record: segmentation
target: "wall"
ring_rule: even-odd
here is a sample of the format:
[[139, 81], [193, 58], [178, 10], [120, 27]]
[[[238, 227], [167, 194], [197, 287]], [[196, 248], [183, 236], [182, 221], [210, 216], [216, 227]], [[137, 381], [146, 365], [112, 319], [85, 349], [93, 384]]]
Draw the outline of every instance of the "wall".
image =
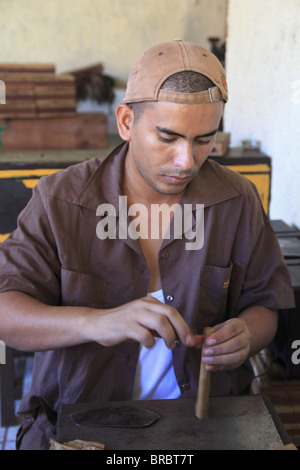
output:
[[226, 0], [155, 0], [25, 0], [0, 0], [1, 33], [0, 62], [54, 62], [58, 73], [99, 62], [103, 63], [106, 73], [121, 81], [126, 81], [133, 62], [140, 53], [157, 42], [179, 38], [196, 42], [208, 46], [207, 37], [216, 35], [224, 38], [225, 30]]
[[168, 41], [177, 38], [199, 43], [205, 47], [211, 47], [206, 37], [215, 36], [225, 39], [225, 31], [227, 0], [163, 0], [25, 0], [0, 0], [1, 29], [0, 34], [1, 45], [0, 52], [0, 62], [31, 62], [54, 63], [58, 73], [101, 62], [104, 67], [104, 72], [114, 78], [116, 83], [115, 100], [112, 106], [106, 104], [100, 105], [94, 102], [78, 102], [78, 112], [89, 112], [98, 111], [106, 113], [108, 118], [108, 131], [111, 135], [117, 132], [114, 110], [123, 98], [125, 85], [134, 60], [145, 50], [157, 42]]
[[262, 150], [272, 157], [272, 188], [270, 212], [271, 219], [281, 219], [300, 228], [300, 136], [300, 0], [229, 0], [227, 28], [228, 26], [226, 65], [230, 93], [230, 97], [225, 114], [225, 130], [232, 132], [232, 145], [240, 145], [243, 139], [253, 138], [262, 141]]

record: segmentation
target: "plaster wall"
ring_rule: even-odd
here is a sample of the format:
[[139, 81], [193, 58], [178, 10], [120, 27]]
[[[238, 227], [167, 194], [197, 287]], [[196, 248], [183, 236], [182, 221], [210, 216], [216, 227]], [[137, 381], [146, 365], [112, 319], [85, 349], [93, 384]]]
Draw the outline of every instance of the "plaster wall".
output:
[[271, 219], [281, 219], [300, 228], [300, 25], [300, 0], [229, 0], [227, 26], [228, 30], [226, 60], [226, 66], [230, 96], [226, 109], [224, 121], [225, 129], [231, 133], [231, 145], [240, 145], [243, 139], [255, 139], [261, 141], [261, 149], [272, 158], [272, 180], [270, 214]]
[[1, 23], [0, 38], [1, 42], [0, 53], [0, 62], [31, 63], [54, 63], [58, 74], [59, 73], [101, 62], [105, 73], [113, 77], [116, 83], [115, 100], [112, 106], [93, 102], [78, 102], [77, 112], [105, 112], [108, 118], [108, 131], [112, 134], [117, 133], [117, 129], [114, 111], [123, 98], [125, 85], [133, 63], [142, 52], [158, 42], [181, 39], [198, 43], [209, 49], [210, 44], [207, 38], [211, 36], [218, 36], [223, 42], [225, 33], [227, 0], [84, 0], [25, 0], [0, 0], [0, 13]]
[[58, 73], [95, 63], [102, 62], [106, 73], [121, 81], [126, 81], [133, 62], [140, 53], [157, 42], [175, 39], [183, 39], [197, 42], [208, 47], [207, 36], [218, 36], [224, 39], [225, 31], [226, 0], [84, 0], [25, 0], [0, 0], [1, 32], [0, 62], [32, 62], [55, 63]]

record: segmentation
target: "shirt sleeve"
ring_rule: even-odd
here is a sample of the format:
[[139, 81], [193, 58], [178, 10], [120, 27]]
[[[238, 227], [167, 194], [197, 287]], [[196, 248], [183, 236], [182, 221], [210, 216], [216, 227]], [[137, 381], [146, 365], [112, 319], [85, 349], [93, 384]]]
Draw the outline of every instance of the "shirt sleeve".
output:
[[239, 313], [246, 308], [257, 305], [276, 310], [291, 308], [295, 308], [294, 294], [287, 266], [285, 261], [276, 236], [266, 215], [261, 205], [259, 196], [252, 199], [252, 203], [249, 231], [249, 235], [244, 234], [249, 245], [249, 250], [248, 254], [245, 258], [248, 262], [243, 266], [238, 264], [235, 266], [234, 281], [240, 285], [240, 294], [237, 303], [237, 308], [235, 313]]
[[54, 234], [52, 232], [43, 198], [40, 191], [40, 184], [38, 183], [33, 190], [33, 194], [31, 199], [28, 204], [18, 217], [18, 224], [17, 228], [0, 246], [0, 292], [15, 290], [23, 292], [49, 305], [58, 305], [60, 300], [60, 264], [57, 253]]

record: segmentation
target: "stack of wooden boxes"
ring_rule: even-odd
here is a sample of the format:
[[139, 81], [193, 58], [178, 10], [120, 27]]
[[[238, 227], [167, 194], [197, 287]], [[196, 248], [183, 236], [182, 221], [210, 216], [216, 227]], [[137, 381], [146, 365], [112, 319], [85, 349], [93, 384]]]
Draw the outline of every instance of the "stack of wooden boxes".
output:
[[5, 83], [6, 103], [0, 105], [0, 127], [4, 128], [2, 132], [2, 150], [49, 150], [90, 149], [107, 148], [108, 144], [107, 133], [107, 120], [105, 115], [100, 113], [82, 114], [76, 112], [76, 93], [74, 76], [67, 74], [56, 76], [55, 71], [55, 66], [51, 64], [0, 64], [0, 79]]

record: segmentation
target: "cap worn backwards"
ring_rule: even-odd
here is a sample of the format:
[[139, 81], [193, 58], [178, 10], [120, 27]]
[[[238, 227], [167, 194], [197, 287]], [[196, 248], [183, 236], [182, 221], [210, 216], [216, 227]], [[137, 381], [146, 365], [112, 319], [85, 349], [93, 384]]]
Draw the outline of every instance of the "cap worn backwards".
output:
[[[223, 101], [227, 102], [228, 98], [228, 93], [225, 70], [220, 62], [214, 54], [208, 50], [196, 44], [179, 40], [175, 40], [170, 42], [160, 43], [152, 47], [138, 58], [133, 67], [129, 77], [123, 103], [130, 103], [148, 101], [163, 101], [186, 104], [199, 104], [201, 103]], [[162, 90], [161, 87], [165, 80], [176, 73], [184, 71], [192, 71], [197, 72], [209, 78], [216, 85], [208, 90], [196, 93], [184, 93]]]

